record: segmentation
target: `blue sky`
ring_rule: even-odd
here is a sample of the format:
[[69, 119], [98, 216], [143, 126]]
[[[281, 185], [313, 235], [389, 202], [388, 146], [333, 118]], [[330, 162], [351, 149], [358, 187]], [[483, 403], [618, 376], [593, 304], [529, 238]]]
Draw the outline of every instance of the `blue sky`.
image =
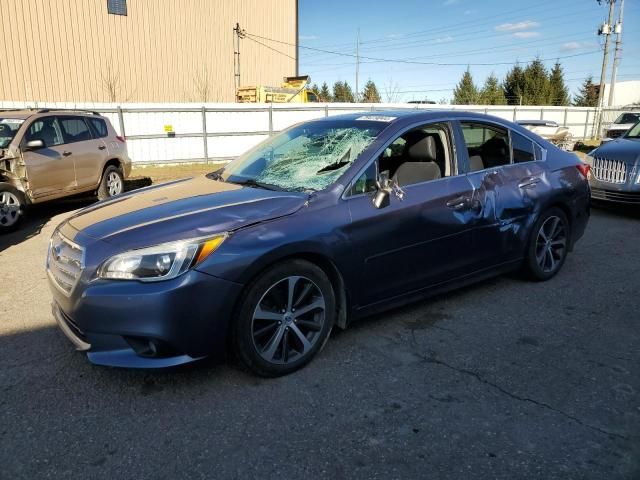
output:
[[[437, 101], [443, 98], [451, 99], [453, 88], [468, 65], [478, 85], [493, 71], [501, 80], [517, 59], [523, 64], [539, 55], [550, 68], [559, 57], [572, 93], [576, 92], [586, 76], [593, 75], [595, 83], [599, 82], [603, 39], [596, 34], [599, 25], [607, 19], [608, 7], [605, 1], [600, 6], [596, 0], [541, 0], [537, 1], [477, 0], [299, 0], [299, 45], [345, 54], [339, 55], [300, 48], [300, 74], [311, 74], [312, 82], [320, 84], [325, 80], [330, 86], [337, 80], [347, 80], [353, 88], [355, 81], [355, 59], [347, 55], [355, 54], [356, 32], [360, 30], [360, 54], [362, 58], [360, 66], [360, 88], [369, 77], [376, 82], [385, 101], [386, 92], [399, 91], [399, 100], [428, 99]], [[624, 11], [623, 53], [618, 72], [618, 81], [640, 79], [640, 0], [626, 0]], [[383, 62], [378, 59], [390, 59], [431, 64]], [[607, 77], [609, 79], [615, 36], [612, 36], [612, 46]]]

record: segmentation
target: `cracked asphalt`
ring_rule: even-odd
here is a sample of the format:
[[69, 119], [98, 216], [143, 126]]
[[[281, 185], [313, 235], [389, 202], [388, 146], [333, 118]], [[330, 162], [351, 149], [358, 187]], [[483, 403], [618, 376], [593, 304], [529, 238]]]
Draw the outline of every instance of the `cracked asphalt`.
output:
[[335, 332], [321, 355], [304, 370], [284, 378], [264, 381], [227, 364], [204, 363], [168, 372], [132, 371], [94, 367], [54, 328], [43, 266], [47, 241], [54, 227], [74, 209], [86, 204], [87, 200], [70, 200], [35, 209], [22, 231], [0, 237], [0, 270], [3, 282], [0, 291], [0, 478], [160, 478], [352, 478], [639, 479], [640, 469], [640, 211], [595, 209], [587, 232], [556, 278], [546, 283], [530, 283], [515, 276], [505, 276], [359, 322], [345, 332]]

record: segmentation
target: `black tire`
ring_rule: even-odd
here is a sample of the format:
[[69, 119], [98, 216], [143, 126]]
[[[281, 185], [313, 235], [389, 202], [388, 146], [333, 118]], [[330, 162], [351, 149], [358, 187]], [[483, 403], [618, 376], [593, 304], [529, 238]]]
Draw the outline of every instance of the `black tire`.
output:
[[0, 234], [12, 231], [16, 229], [20, 223], [24, 215], [25, 202], [25, 198], [23, 194], [11, 184], [0, 182]]
[[[113, 165], [109, 165], [104, 171], [102, 177], [101, 182], [97, 191], [97, 196], [99, 200], [106, 200], [124, 192], [124, 177], [121, 169]], [[119, 182], [119, 188], [115, 188], [112, 182], [116, 177]]]
[[553, 207], [540, 215], [533, 227], [525, 261], [525, 269], [530, 279], [538, 281], [546, 281], [556, 275], [562, 267], [567, 257], [571, 234], [570, 225], [564, 212], [559, 208]]
[[[241, 297], [232, 328], [232, 341], [235, 352], [242, 364], [255, 374], [266, 377], [275, 377], [292, 373], [310, 362], [323, 347], [330, 335], [336, 316], [335, 294], [330, 281], [322, 269], [312, 263], [302, 260], [289, 260], [268, 269], [251, 282]], [[293, 293], [289, 294], [289, 289], [293, 283]], [[302, 337], [307, 338], [307, 343], [303, 342]], [[294, 313], [299, 305], [298, 314]]]

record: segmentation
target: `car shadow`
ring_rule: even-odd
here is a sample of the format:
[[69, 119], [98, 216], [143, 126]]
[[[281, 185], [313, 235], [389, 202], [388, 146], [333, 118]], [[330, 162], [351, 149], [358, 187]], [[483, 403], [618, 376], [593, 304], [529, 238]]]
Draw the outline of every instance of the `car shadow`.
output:
[[592, 201], [591, 205], [593, 209], [603, 213], [605, 213], [621, 217], [625, 217], [631, 219], [640, 219], [640, 205], [636, 205], [616, 204], [606, 202], [598, 201]]
[[[82, 194], [61, 199], [34, 205], [28, 207], [20, 224], [15, 231], [3, 234], [0, 234], [0, 252], [10, 247], [21, 243], [41, 233], [43, 227], [55, 216], [86, 207], [97, 201], [96, 197], [91, 194]], [[148, 176], [125, 180], [125, 192], [134, 190], [151, 185], [153, 181]]]

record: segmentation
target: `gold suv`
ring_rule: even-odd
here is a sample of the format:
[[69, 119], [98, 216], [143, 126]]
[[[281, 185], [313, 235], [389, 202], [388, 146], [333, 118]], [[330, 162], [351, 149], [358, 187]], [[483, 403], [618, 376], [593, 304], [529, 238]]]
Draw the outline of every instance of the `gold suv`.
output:
[[46, 109], [0, 111], [0, 233], [15, 228], [22, 216], [25, 206], [93, 190], [101, 201], [122, 193], [125, 179], [130, 174], [131, 164], [124, 138], [117, 135], [108, 119], [94, 112]]

